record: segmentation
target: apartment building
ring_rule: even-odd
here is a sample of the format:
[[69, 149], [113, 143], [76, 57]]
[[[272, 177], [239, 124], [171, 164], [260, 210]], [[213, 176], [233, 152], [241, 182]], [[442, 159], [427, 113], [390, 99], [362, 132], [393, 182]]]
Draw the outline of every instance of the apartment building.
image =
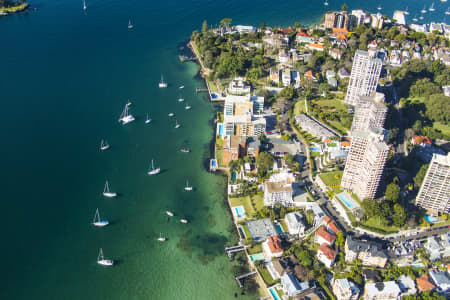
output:
[[345, 247], [345, 262], [351, 262], [358, 258], [361, 260], [363, 265], [372, 266], [376, 266], [381, 268], [385, 267], [388, 259], [387, 255], [379, 244], [370, 241], [364, 240], [357, 240], [351, 236], [347, 236]]
[[351, 130], [353, 131], [358, 130], [366, 130], [370, 127], [375, 128], [383, 128], [385, 121], [388, 109], [384, 103], [385, 101], [385, 97], [383, 93], [374, 92], [369, 96], [359, 96], [356, 103], [354, 117]]
[[416, 205], [423, 207], [433, 214], [444, 213], [450, 213], [450, 153], [447, 153], [447, 155], [433, 154], [433, 156], [422, 184], [416, 199]]
[[375, 198], [378, 191], [383, 172], [389, 152], [389, 148], [385, 141], [385, 137], [386, 131], [381, 128], [369, 128], [366, 130], [360, 130], [352, 132], [352, 140], [341, 183], [341, 188], [354, 193], [361, 199], [369, 198], [371, 199]]
[[367, 283], [365, 286], [364, 295], [364, 299], [369, 300], [396, 300], [400, 298], [399, 296], [401, 292], [400, 288], [395, 281], [389, 281], [385, 282]]
[[330, 29], [337, 28], [341, 29], [342, 28], [349, 29], [350, 20], [350, 16], [347, 11], [344, 11], [340, 12], [330, 12], [325, 14], [324, 27]]
[[255, 116], [255, 113], [262, 111], [264, 107], [264, 97], [259, 97], [247, 95], [246, 96], [226, 95], [224, 107], [224, 116], [223, 129], [221, 133], [222, 137], [229, 136], [243, 136], [247, 137], [252, 136], [259, 136], [260, 134], [265, 132], [266, 126], [266, 121], [264, 117]]
[[282, 206], [287, 207], [293, 206], [293, 201], [292, 197], [293, 193], [292, 184], [284, 182], [266, 182], [264, 185], [264, 206], [273, 206], [277, 203], [281, 204]]
[[334, 279], [332, 285], [333, 293], [336, 297], [339, 300], [357, 300], [359, 296], [360, 292], [359, 288], [351, 281], [350, 281], [346, 278], [342, 278], [344, 279]]
[[376, 57], [376, 51], [370, 53], [366, 51], [357, 50], [354, 57], [353, 65], [346, 96], [345, 103], [356, 106], [359, 96], [370, 96], [376, 90], [382, 67], [382, 60]]

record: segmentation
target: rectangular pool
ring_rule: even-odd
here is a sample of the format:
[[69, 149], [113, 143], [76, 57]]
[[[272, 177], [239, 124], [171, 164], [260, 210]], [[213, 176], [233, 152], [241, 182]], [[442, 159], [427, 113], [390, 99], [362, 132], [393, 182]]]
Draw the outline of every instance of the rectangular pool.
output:
[[224, 125], [220, 124], [218, 126], [218, 135], [221, 136], [222, 136], [223, 132], [223, 126]]
[[337, 196], [340, 201], [344, 203], [347, 208], [351, 210], [354, 208], [359, 207], [359, 206], [354, 200], [350, 198], [348, 194], [343, 192], [343, 193], [338, 194]]
[[281, 224], [275, 224], [275, 228], [278, 234], [282, 234], [284, 232], [282, 228]]
[[259, 253], [251, 255], [250, 256], [251, 261], [262, 260], [264, 260], [265, 259], [263, 253]]
[[243, 206], [237, 206], [239, 207], [234, 207], [235, 211], [237, 216], [241, 218], [245, 218], [246, 217], [245, 210]]
[[280, 300], [280, 299], [277, 293], [273, 287], [269, 289], [271, 295], [274, 300]]

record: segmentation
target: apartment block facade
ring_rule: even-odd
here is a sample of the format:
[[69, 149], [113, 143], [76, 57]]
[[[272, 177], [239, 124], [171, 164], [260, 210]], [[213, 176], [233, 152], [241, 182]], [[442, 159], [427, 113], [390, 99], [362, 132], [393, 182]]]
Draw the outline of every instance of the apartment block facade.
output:
[[224, 117], [222, 137], [229, 136], [243, 136], [247, 137], [252, 136], [259, 136], [260, 134], [265, 132], [266, 126], [266, 121], [264, 117], [258, 117], [255, 113], [263, 110], [264, 106], [264, 98], [249, 95], [243, 96], [228, 95], [225, 100], [224, 109]]
[[341, 182], [341, 188], [354, 193], [361, 199], [370, 198], [375, 198], [379, 188], [380, 183], [389, 152], [389, 148], [385, 141], [386, 131], [381, 128], [369, 128], [366, 130], [360, 130], [352, 132], [352, 139], [350, 148]]
[[345, 100], [345, 103], [352, 105], [356, 105], [359, 98], [359, 96], [370, 96], [376, 90], [382, 67], [382, 60], [376, 57], [376, 52], [370, 52], [357, 50], [354, 57], [353, 65]]
[[351, 130], [353, 131], [360, 130], [366, 130], [371, 127], [374, 128], [384, 128], [384, 125], [388, 109], [384, 103], [385, 101], [385, 97], [383, 93], [374, 92], [369, 96], [359, 96], [355, 108], [355, 112]]
[[450, 213], [450, 152], [446, 155], [434, 154], [416, 199], [416, 205], [423, 207], [433, 214], [442, 213]]

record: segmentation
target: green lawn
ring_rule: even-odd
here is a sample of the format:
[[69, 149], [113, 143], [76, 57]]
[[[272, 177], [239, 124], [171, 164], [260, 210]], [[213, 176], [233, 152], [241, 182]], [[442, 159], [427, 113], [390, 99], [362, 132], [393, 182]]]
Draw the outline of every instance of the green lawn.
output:
[[[263, 195], [261, 194], [262, 195], [257, 194], [257, 195], [238, 197], [230, 197], [230, 202], [232, 207], [239, 206], [244, 206], [245, 212], [247, 216], [247, 217], [251, 217], [259, 210], [264, 206]], [[252, 203], [251, 198], [253, 200], [254, 206]]]
[[327, 186], [332, 186], [339, 185], [341, 181], [342, 177], [343, 171], [332, 171], [334, 172], [323, 173], [319, 174], [319, 176]]
[[328, 123], [338, 131], [340, 131], [341, 134], [346, 134], [349, 129], [349, 128], [344, 127], [340, 122], [332, 120], [327, 120]]
[[253, 247], [251, 247], [247, 248], [247, 250], [250, 255], [260, 253], [262, 252], [262, 244], [258, 243], [259, 244], [254, 244]]
[[218, 162], [218, 164], [221, 168], [223, 165], [222, 149], [217, 149], [216, 152], [216, 158]]
[[371, 227], [380, 229], [385, 231], [389, 233], [392, 232], [397, 232], [398, 230], [399, 229], [393, 226], [386, 226], [382, 225], [379, 218], [375, 217], [372, 217], [367, 220], [367, 221], [361, 223], [363, 224]]
[[312, 100], [314, 104], [316, 104], [320, 106], [323, 110], [332, 111], [337, 111], [341, 110], [346, 112], [347, 110], [346, 106], [345, 105], [342, 101], [334, 99], [330, 100], [325, 99], [321, 99], [319, 100]]
[[444, 134], [446, 135], [450, 135], [450, 124], [445, 124], [438, 122], [434, 122], [433, 125], [434, 128], [440, 131]]
[[304, 100], [300, 100], [296, 102], [294, 108], [294, 116], [300, 115], [306, 113], [305, 109], [305, 105]]
[[266, 267], [259, 267], [258, 270], [262, 277], [265, 283], [269, 286], [275, 284], [275, 282], [269, 272]]

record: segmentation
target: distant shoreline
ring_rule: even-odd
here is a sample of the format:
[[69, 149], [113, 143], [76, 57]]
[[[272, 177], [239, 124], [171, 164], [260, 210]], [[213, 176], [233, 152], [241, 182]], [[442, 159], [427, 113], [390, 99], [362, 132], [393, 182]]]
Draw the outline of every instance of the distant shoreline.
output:
[[0, 8], [0, 13], [9, 14], [21, 12], [25, 10], [29, 7], [29, 5], [28, 3], [24, 3], [16, 6], [6, 7]]

